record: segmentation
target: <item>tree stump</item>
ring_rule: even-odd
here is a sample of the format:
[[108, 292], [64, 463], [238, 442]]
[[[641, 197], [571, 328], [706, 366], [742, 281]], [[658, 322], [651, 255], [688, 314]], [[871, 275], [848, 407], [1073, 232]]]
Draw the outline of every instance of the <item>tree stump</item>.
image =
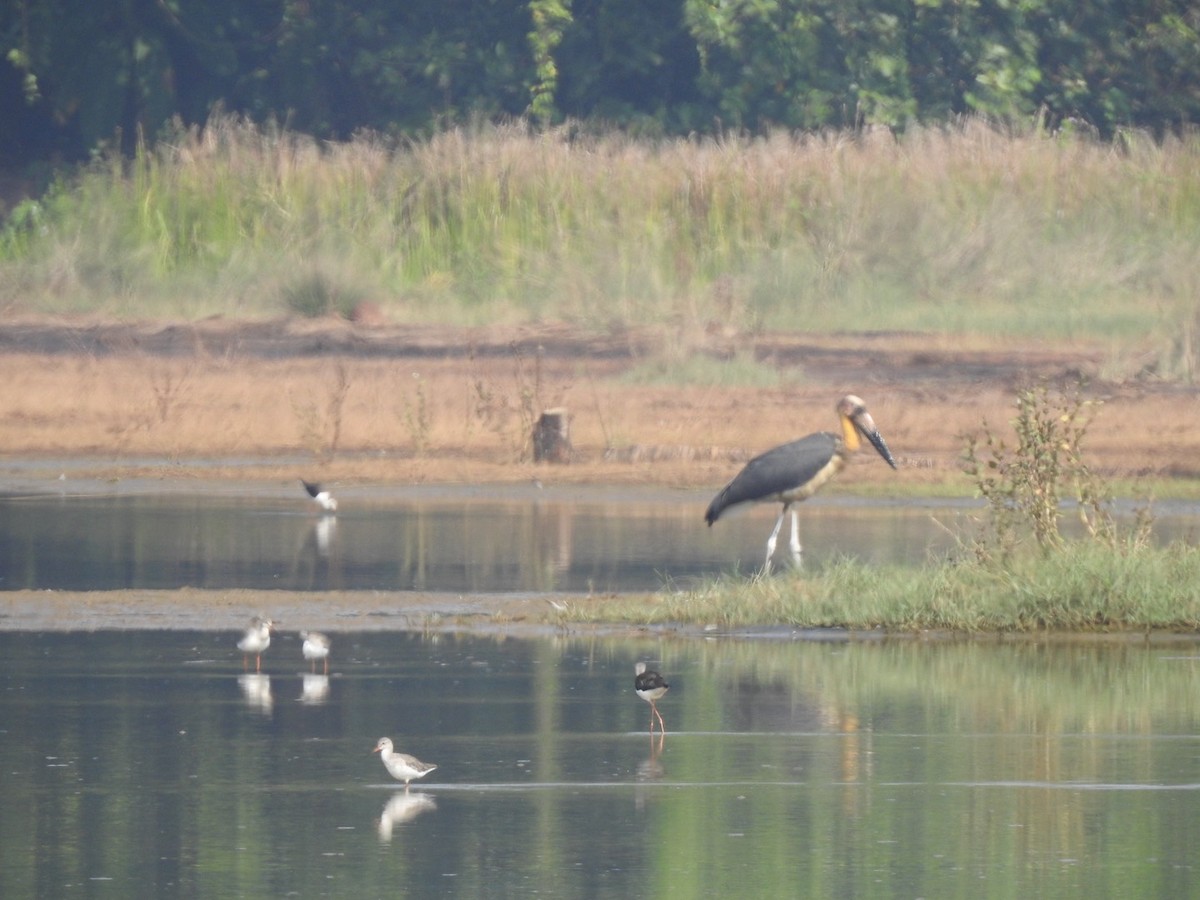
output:
[[536, 424], [532, 435], [533, 445], [533, 455], [535, 462], [546, 462], [563, 464], [569, 463], [573, 451], [569, 437], [569, 415], [567, 409], [562, 407], [544, 410]]

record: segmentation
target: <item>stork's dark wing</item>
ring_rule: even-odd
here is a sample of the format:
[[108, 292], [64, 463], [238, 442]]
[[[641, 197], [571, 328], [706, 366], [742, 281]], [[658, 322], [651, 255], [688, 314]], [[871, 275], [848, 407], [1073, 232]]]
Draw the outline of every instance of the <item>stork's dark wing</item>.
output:
[[832, 433], [819, 432], [774, 448], [752, 459], [731, 482], [714, 497], [704, 516], [710, 526], [729, 508], [738, 504], [772, 499], [780, 492], [795, 488], [808, 482], [832, 459], [840, 439]]
[[319, 484], [307, 482], [306, 480], [301, 479], [302, 483], [310, 497], [315, 499], [322, 489]]

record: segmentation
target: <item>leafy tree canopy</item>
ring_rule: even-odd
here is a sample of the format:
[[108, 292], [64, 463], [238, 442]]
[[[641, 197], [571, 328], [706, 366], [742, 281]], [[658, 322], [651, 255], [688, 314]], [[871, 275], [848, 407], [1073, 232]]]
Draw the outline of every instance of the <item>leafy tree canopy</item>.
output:
[[322, 138], [343, 138], [361, 129], [410, 135], [475, 118], [528, 117], [537, 124], [571, 119], [659, 134], [883, 124], [892, 128], [979, 113], [998, 118], [1042, 116], [1053, 124], [1070, 119], [1107, 135], [1125, 126], [1164, 132], [1200, 119], [1200, 7], [1190, 0], [1106, 0], [1081, 5], [1073, 0], [496, 0], [112, 0], [10, 0], [0, 8], [0, 117], [0, 160], [22, 164], [56, 154], [76, 158], [109, 145], [128, 152], [171, 120], [202, 123], [216, 106], [261, 121], [272, 119]]

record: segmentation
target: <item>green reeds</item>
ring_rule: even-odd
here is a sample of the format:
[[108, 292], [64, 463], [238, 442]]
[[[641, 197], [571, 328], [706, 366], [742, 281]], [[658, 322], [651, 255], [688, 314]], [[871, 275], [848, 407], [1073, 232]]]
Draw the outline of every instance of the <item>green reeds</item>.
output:
[[1000, 568], [950, 560], [915, 566], [874, 566], [842, 559], [813, 572], [793, 571], [770, 577], [724, 577], [687, 592], [667, 589], [647, 598], [600, 597], [571, 605], [566, 618], [571, 621], [734, 627], [773, 624], [805, 628], [883, 629], [891, 631], [941, 630], [959, 632], [1087, 631], [1173, 629], [1193, 631], [1200, 627], [1200, 549], [1180, 544], [1163, 548], [1143, 547], [1124, 555], [1091, 541], [1073, 542], [1050, 556], [1027, 556]]
[[271, 314], [285, 307], [280, 292], [306, 272], [354, 271], [355, 288], [397, 319], [447, 323], [559, 318], [601, 326], [713, 321], [737, 329], [908, 329], [1112, 338], [1191, 335], [1200, 267], [1193, 240], [1200, 231], [1200, 135], [1155, 140], [1133, 133], [1107, 145], [1076, 136], [1002, 130], [980, 121], [893, 136], [885, 132], [641, 141], [615, 134], [593, 136], [566, 128], [536, 134], [523, 124], [453, 129], [407, 144], [366, 136], [335, 145], [217, 115], [202, 129], [180, 129], [130, 162], [100, 161], [12, 213], [0, 239], [1, 303], [36, 309], [113, 309], [139, 315]]

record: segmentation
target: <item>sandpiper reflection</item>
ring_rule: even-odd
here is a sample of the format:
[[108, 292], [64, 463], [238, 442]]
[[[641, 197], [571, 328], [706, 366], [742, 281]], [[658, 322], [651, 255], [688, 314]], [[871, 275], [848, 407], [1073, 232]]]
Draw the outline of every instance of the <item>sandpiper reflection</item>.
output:
[[300, 701], [306, 705], [320, 705], [326, 702], [330, 688], [329, 676], [321, 674], [312, 674], [304, 673], [302, 677], [302, 690]]
[[273, 702], [271, 691], [270, 676], [262, 673], [246, 673], [238, 676], [238, 683], [243, 695], [243, 699], [248, 707], [266, 715], [271, 715]]
[[427, 793], [410, 793], [402, 791], [394, 794], [382, 810], [378, 825], [379, 838], [384, 842], [390, 841], [395, 826], [410, 822], [425, 812], [436, 810], [436, 801]]

